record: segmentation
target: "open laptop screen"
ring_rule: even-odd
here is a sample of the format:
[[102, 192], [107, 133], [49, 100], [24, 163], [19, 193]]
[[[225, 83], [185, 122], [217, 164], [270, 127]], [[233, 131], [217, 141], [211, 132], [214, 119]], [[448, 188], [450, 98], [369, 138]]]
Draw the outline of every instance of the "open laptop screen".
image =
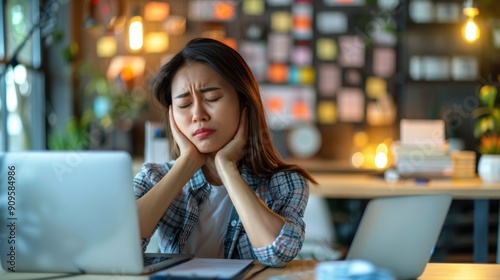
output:
[[54, 152], [43, 151], [37, 152], [0, 153], [0, 207], [1, 211], [0, 244], [1, 263], [4, 270], [15, 271], [92, 273], [133, 274], [142, 272], [143, 265], [135, 198], [133, 194], [131, 157], [125, 152], [86, 152], [82, 151]]

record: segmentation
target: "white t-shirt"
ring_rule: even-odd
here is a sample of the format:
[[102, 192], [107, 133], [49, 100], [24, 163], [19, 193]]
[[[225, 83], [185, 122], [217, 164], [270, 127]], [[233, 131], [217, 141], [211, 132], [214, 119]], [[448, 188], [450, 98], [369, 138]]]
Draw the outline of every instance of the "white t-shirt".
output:
[[198, 222], [188, 238], [188, 239], [182, 251], [185, 254], [195, 254], [196, 257], [201, 258], [224, 258], [224, 246], [223, 242], [226, 231], [230, 213], [232, 207], [232, 203], [225, 187], [223, 186], [211, 186], [210, 192], [208, 196], [200, 206], [199, 218]]

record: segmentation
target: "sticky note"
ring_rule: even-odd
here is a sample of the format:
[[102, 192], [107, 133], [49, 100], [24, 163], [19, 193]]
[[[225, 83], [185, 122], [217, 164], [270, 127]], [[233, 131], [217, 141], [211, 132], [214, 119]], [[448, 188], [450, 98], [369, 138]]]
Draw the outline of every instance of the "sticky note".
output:
[[363, 67], [365, 64], [365, 44], [359, 36], [355, 36], [345, 35], [339, 37], [340, 53], [339, 61], [342, 66], [349, 67]]
[[273, 83], [284, 83], [288, 81], [289, 70], [287, 65], [281, 64], [270, 64], [268, 68], [268, 80]]
[[316, 27], [319, 32], [326, 34], [333, 34], [346, 33], [348, 30], [348, 19], [346, 14], [342, 12], [318, 12], [316, 16]]
[[308, 103], [300, 98], [296, 98], [293, 103], [292, 106], [291, 111], [293, 116], [296, 120], [305, 121], [310, 120], [311, 118], [311, 111]]
[[302, 84], [306, 85], [310, 85], [314, 84], [315, 80], [315, 71], [313, 67], [301, 67], [300, 70], [300, 80]]
[[393, 76], [395, 72], [396, 64], [396, 54], [394, 48], [375, 48], [373, 55], [373, 70], [374, 74], [378, 76], [387, 78]]
[[360, 88], [341, 88], [337, 94], [337, 102], [338, 108], [339, 120], [345, 122], [362, 122], [364, 118], [365, 107], [364, 109], [365, 99], [363, 93]]
[[318, 76], [318, 84], [319, 94], [325, 97], [330, 96], [334, 96], [341, 84], [341, 72], [338, 66], [334, 64], [322, 64], [318, 66], [319, 71]]
[[317, 40], [316, 45], [317, 56], [320, 60], [324, 60], [326, 61], [331, 60], [335, 60], [337, 57], [338, 52], [337, 45], [335, 41], [335, 40], [327, 38], [321, 38]]
[[268, 43], [269, 60], [272, 62], [282, 63], [286, 63], [290, 60], [291, 52], [292, 40], [290, 36], [286, 34], [276, 33], [271, 33], [268, 37]]
[[300, 84], [301, 82], [301, 75], [300, 70], [298, 67], [292, 66], [289, 69], [289, 73], [288, 78], [290, 83], [293, 84]]
[[317, 109], [318, 113], [318, 121], [323, 124], [332, 124], [336, 122], [337, 122], [337, 108], [335, 102], [331, 101], [320, 101], [319, 100]]
[[387, 94], [387, 83], [385, 79], [377, 77], [368, 77], [366, 81], [366, 91], [367, 97], [375, 99], [381, 98], [383, 96]]
[[293, 17], [292, 21], [293, 29], [293, 37], [295, 38], [304, 40], [311, 39], [313, 35], [312, 25], [313, 9], [312, 5], [309, 3], [296, 3], [292, 7], [292, 13]]
[[266, 80], [267, 70], [267, 48], [265, 42], [242, 41], [240, 44], [239, 50], [241, 54], [249, 66], [253, 73], [255, 78], [258, 82]]
[[242, 10], [244, 14], [248, 15], [257, 16], [262, 15], [265, 11], [265, 4], [264, 0], [244, 0], [242, 7]]
[[291, 20], [291, 16], [289, 12], [281, 11], [279, 12], [273, 12], [271, 15], [271, 30], [277, 32], [289, 32], [291, 29], [291, 24], [292, 26]]
[[295, 46], [292, 50], [292, 63], [299, 66], [311, 65], [312, 63], [312, 52], [310, 47], [308, 46]]

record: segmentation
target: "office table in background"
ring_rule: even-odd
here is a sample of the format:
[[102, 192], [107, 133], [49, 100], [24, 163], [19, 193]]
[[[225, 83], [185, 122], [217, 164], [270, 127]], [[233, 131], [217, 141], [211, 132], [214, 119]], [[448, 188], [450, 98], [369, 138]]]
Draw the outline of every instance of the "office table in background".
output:
[[[469, 179], [438, 179], [430, 180], [424, 184], [415, 183], [415, 180], [405, 179], [389, 183], [382, 178], [371, 175], [363, 174], [313, 173], [314, 178], [318, 181], [319, 186], [311, 186], [310, 193], [322, 196], [326, 198], [365, 199], [387, 196], [410, 195], [446, 193], [452, 195], [453, 199], [474, 200], [474, 263], [488, 263], [488, 238], [489, 216], [489, 199], [500, 199], [500, 184], [485, 184], [479, 178]], [[497, 244], [497, 263], [500, 263], [500, 244]]]

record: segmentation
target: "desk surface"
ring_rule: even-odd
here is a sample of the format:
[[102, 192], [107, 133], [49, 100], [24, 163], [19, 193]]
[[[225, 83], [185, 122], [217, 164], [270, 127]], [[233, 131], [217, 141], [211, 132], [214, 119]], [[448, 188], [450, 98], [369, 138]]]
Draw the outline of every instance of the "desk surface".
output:
[[[422, 280], [440, 280], [444, 279], [465, 280], [481, 280], [500, 279], [500, 264], [480, 264], [436, 263], [429, 263], [426, 268], [422, 276], [417, 279]], [[284, 280], [300, 279], [303, 280], [314, 280], [314, 275], [313, 271], [317, 262], [315, 261], [292, 261], [284, 268], [269, 268], [257, 274], [252, 273], [264, 267], [260, 264], [257, 264], [249, 271], [245, 275], [242, 280], [263, 280], [273, 276], [283, 276], [294, 273], [301, 273], [301, 278], [283, 277]], [[24, 273], [11, 273], [3, 274], [0, 270], [0, 278], [5, 280], [52, 279], [95, 280], [115, 279], [132, 280], [147, 280], [150, 276], [126, 276], [98, 275], [76, 275], [65, 277], [61, 274]]]
[[[480, 280], [500, 279], [500, 265], [496, 264], [471, 264], [429, 263], [426, 267], [424, 273], [417, 279], [422, 280], [441, 280], [445, 279], [464, 280]], [[292, 261], [283, 269], [271, 268], [265, 270], [250, 279], [242, 278], [246, 280], [263, 280], [273, 276], [284, 276], [291, 273], [302, 273], [302, 276], [297, 279], [306, 280], [314, 280], [314, 273], [303, 273], [305, 271], [313, 271], [317, 261]], [[287, 280], [292, 280], [292, 277], [282, 277]], [[252, 269], [257, 269], [259, 265], [257, 265]], [[247, 275], [252, 272], [251, 270]]]
[[319, 186], [312, 186], [310, 189], [311, 194], [316, 194], [324, 197], [339, 198], [371, 198], [383, 196], [426, 194], [444, 193], [448, 193], [452, 195], [454, 199], [500, 199], [500, 184], [489, 184], [483, 183], [479, 178], [469, 179], [435, 179], [423, 184], [417, 184], [415, 180], [407, 179], [402, 180], [392, 183], [387, 182], [382, 178], [364, 174], [351, 174], [317, 173], [312, 175], [318, 182]]

